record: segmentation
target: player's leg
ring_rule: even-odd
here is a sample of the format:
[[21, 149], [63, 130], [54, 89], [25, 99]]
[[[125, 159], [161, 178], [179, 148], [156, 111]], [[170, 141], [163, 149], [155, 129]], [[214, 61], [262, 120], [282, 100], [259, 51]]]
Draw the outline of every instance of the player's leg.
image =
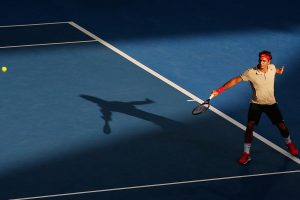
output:
[[277, 126], [280, 131], [281, 135], [283, 136], [285, 143], [288, 148], [290, 153], [295, 156], [299, 155], [298, 154], [298, 150], [294, 143], [292, 142], [290, 134], [288, 129], [283, 121], [277, 124]]
[[251, 103], [249, 107], [248, 114], [248, 120], [246, 128], [246, 130], [244, 138], [244, 150], [241, 157], [240, 158], [239, 163], [241, 164], [245, 164], [251, 160], [250, 152], [251, 146], [253, 139], [253, 132], [255, 125], [259, 122], [262, 111], [260, 105], [255, 104]]
[[240, 158], [239, 162], [240, 164], [244, 164], [248, 163], [251, 159], [250, 152], [251, 146], [253, 139], [253, 130], [255, 125], [255, 121], [248, 121], [244, 137], [244, 150]]
[[285, 143], [289, 150], [291, 154], [295, 156], [298, 155], [298, 150], [293, 142], [292, 142], [290, 133], [283, 119], [282, 115], [278, 106], [278, 104], [274, 104], [267, 107], [269, 108], [266, 111], [266, 113], [274, 125], [276, 125], [279, 130], [281, 134], [284, 139]]

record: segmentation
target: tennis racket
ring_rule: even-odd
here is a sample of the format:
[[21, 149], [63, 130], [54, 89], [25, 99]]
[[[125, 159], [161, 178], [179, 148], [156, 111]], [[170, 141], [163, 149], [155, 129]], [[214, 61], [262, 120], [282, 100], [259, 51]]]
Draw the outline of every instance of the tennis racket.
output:
[[198, 115], [202, 113], [203, 113], [209, 109], [210, 105], [210, 101], [214, 96], [215, 95], [211, 95], [207, 100], [202, 103], [198, 105], [192, 110], [192, 114], [194, 115]]

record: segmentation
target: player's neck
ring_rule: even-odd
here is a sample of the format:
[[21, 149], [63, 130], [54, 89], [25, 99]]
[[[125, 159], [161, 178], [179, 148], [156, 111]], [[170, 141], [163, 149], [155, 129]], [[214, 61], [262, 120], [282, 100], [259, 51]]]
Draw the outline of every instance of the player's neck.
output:
[[268, 71], [268, 66], [264, 67], [263, 67], [260, 65], [258, 65], [257, 68], [260, 72], [265, 73]]

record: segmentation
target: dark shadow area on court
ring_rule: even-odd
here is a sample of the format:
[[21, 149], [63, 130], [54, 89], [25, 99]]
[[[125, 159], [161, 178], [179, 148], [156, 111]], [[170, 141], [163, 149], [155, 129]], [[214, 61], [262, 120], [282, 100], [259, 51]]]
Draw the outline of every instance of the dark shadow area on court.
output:
[[75, 42], [79, 41], [94, 40], [88, 36], [84, 34], [67, 23], [63, 23], [61, 24], [52, 24], [37, 26], [25, 26], [9, 27], [0, 29], [0, 46], [3, 47], [11, 46], [32, 45], [43, 45], [51, 43]]
[[[240, 166], [237, 161], [241, 149], [242, 131], [218, 117], [208, 110], [201, 120], [189, 122], [184, 130], [166, 130], [160, 131], [136, 130], [126, 130], [131, 132], [136, 131], [137, 135], [133, 137], [127, 137], [109, 144], [101, 144], [101, 136], [99, 136], [99, 144], [86, 145], [68, 152], [59, 152], [55, 155], [45, 155], [43, 161], [35, 160], [30, 164], [18, 167], [0, 176], [1, 199], [15, 198], [85, 191], [142, 185], [223, 177], [272, 172], [294, 170], [300, 168], [297, 164], [265, 145], [257, 141], [254, 143], [255, 147], [253, 161], [247, 166]], [[239, 189], [232, 193], [228, 193], [227, 188], [198, 185], [192, 196], [207, 197], [213, 192], [227, 198], [238, 198], [248, 194], [249, 190]], [[169, 192], [156, 193], [163, 189], [153, 190], [155, 195], [164, 196]], [[251, 191], [261, 190], [252, 184]], [[241, 180], [240, 188], [248, 185]], [[142, 190], [140, 194], [147, 195], [148, 190]], [[291, 181], [299, 180], [296, 173]], [[280, 192], [285, 192], [288, 188], [282, 187]], [[109, 192], [104, 199], [111, 199]], [[228, 139], [233, 133], [238, 136]], [[169, 188], [171, 193], [179, 193]], [[128, 193], [129, 197], [137, 193]], [[219, 127], [223, 128], [221, 133]]]
[[[253, 200], [258, 196], [262, 199], [267, 200], [271, 200], [279, 198], [285, 199], [286, 198], [294, 198], [298, 196], [299, 192], [295, 189], [295, 185], [300, 179], [299, 173], [292, 173], [290, 174], [255, 177], [217, 181], [212, 181], [189, 184], [185, 184], [166, 186], [145, 188], [130, 190], [125, 190], [110, 192], [102, 192], [69, 196], [73, 200], [87, 199], [91, 200], [106, 199], [112, 200], [127, 199], [141, 199], [150, 200], [154, 199], [171, 200], [197, 199], [232, 200], [240, 200], [241, 198], [247, 200]], [[283, 193], [282, 187], [283, 183], [285, 185]], [[56, 200], [60, 200], [64, 198], [53, 198]]]
[[125, 1], [119, 0], [103, 0], [99, 1], [89, 0], [84, 0], [73, 1], [69, 0], [59, 1], [45, 0], [47, 1], [37, 2], [33, 0], [27, 1], [19, 1], [14, 0], [3, 2], [2, 8], [0, 25], [22, 24], [48, 22], [63, 21], [74, 21], [101, 37], [110, 41], [117, 40], [146, 38], [159, 37], [169, 37], [179, 35], [202, 34], [220, 34], [228, 32], [243, 31], [251, 33], [261, 29], [265, 30], [269, 29], [283, 31], [287, 31], [300, 24], [300, 16], [299, 7], [300, 3], [296, 1], [287, 2], [269, 0], [261, 1], [257, 0], [247, 1], [232, 0], [228, 1], [218, 1], [188, 0], [183, 2], [178, 0], [170, 1], [165, 1], [155, 0], [151, 1], [141, 0], [142, 1], [134, 0]]

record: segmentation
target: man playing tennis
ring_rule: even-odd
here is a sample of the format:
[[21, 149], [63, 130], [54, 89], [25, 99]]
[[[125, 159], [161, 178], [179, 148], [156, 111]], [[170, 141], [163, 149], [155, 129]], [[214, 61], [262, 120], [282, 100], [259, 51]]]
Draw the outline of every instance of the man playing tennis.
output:
[[298, 156], [298, 150], [294, 143], [291, 140], [290, 134], [288, 129], [286, 126], [279, 108], [274, 95], [274, 83], [276, 74], [282, 74], [284, 69], [283, 67], [277, 69], [274, 64], [271, 64], [272, 57], [271, 52], [265, 50], [259, 53], [259, 61], [258, 66], [252, 67], [247, 70], [241, 75], [231, 79], [218, 89], [212, 91], [211, 95], [217, 96], [227, 89], [231, 88], [233, 86], [242, 81], [249, 81], [253, 92], [248, 112], [248, 118], [245, 135], [244, 142], [244, 151], [241, 156], [239, 162], [241, 164], [245, 164], [251, 160], [250, 151], [251, 145], [253, 138], [253, 132], [254, 126], [258, 124], [262, 113], [266, 113], [268, 117], [278, 128], [285, 141], [285, 143], [290, 153], [294, 156]]

